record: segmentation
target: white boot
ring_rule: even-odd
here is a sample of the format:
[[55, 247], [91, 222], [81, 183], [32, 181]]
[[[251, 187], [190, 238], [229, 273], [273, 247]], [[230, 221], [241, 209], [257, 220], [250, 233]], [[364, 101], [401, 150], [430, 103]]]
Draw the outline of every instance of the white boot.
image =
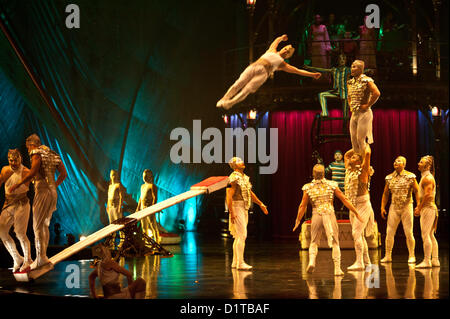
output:
[[439, 258], [437, 257], [433, 257], [431, 261], [432, 267], [440, 267], [440, 265]]
[[308, 272], [306, 273], [310, 273], [314, 272], [316, 260], [316, 254], [309, 254], [309, 261], [306, 271]]
[[251, 270], [253, 267], [252, 266], [247, 264], [244, 262], [241, 263], [241, 264], [237, 266], [237, 269], [240, 270]]
[[415, 268], [432, 268], [432, 266], [431, 259], [429, 258], [424, 258], [424, 260], [420, 264], [415, 266]]
[[416, 259], [414, 255], [413, 256], [409, 256], [408, 260], [408, 264], [412, 264], [416, 263]]
[[344, 275], [344, 273], [341, 269], [340, 264], [340, 260], [334, 260], [334, 275], [336, 276], [340, 276]]
[[12, 238], [8, 238], [8, 239], [3, 241], [5, 247], [13, 259], [13, 272], [17, 272], [21, 266], [24, 260], [17, 250], [13, 239]]

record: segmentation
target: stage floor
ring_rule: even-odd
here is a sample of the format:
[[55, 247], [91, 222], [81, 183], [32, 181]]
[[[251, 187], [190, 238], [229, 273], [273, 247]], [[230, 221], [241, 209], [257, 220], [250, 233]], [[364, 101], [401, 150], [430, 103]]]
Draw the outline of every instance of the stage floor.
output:
[[[407, 251], [400, 241], [396, 243], [392, 264], [379, 264], [382, 249], [370, 249], [371, 259], [375, 266], [372, 272], [347, 272], [346, 268], [354, 262], [354, 250], [342, 250], [342, 267], [346, 275], [334, 277], [330, 250], [319, 250], [315, 272], [307, 275], [308, 251], [299, 249], [301, 244], [294, 240], [263, 242], [251, 238], [247, 240], [246, 251], [246, 262], [254, 266], [253, 272], [231, 270], [232, 248], [232, 239], [199, 235], [194, 232], [185, 233], [181, 244], [174, 246], [170, 245], [165, 247], [175, 255], [171, 258], [162, 258], [158, 256], [151, 256], [121, 260], [121, 264], [131, 271], [134, 277], [140, 276], [147, 281], [146, 299], [320, 299], [449, 299], [449, 259], [448, 246], [440, 246], [440, 257], [441, 267], [424, 270], [416, 270], [407, 265]], [[56, 265], [54, 270], [33, 282], [27, 283], [16, 283], [10, 269], [0, 268], [0, 294], [18, 293], [51, 296], [65, 296], [89, 298], [89, 288], [88, 277], [91, 271], [89, 260], [63, 261]], [[418, 262], [422, 261], [423, 253], [421, 240], [417, 240], [416, 255]], [[102, 291], [97, 280], [97, 293], [102, 296]], [[126, 286], [126, 278], [122, 281]]]

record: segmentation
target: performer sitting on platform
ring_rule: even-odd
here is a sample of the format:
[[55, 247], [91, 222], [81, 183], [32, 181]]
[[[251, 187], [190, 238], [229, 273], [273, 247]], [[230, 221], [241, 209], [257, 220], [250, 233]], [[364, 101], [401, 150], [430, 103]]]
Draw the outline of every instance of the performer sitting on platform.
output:
[[[0, 175], [0, 186], [5, 182], [5, 200], [0, 217], [0, 237], [5, 247], [12, 257], [14, 262], [13, 267], [13, 272], [24, 271], [29, 268], [31, 263], [30, 242], [26, 234], [30, 212], [30, 206], [27, 194], [30, 182], [25, 183], [18, 188], [14, 192], [10, 192], [10, 187], [20, 181], [30, 170], [22, 165], [22, 158], [20, 152], [16, 149], [8, 150], [8, 159], [9, 165], [2, 168]], [[21, 245], [24, 257], [22, 257], [17, 250], [16, 245], [13, 239], [9, 234], [10, 227], [14, 225], [14, 230]]]
[[[141, 187], [141, 194], [136, 211], [136, 212], [151, 206], [157, 202], [157, 188], [153, 181], [154, 177], [152, 171], [146, 168], [143, 173], [143, 181], [145, 182]], [[156, 219], [156, 213], [145, 218], [141, 220], [141, 225], [143, 233], [149, 236], [149, 231], [151, 231], [153, 237], [156, 242], [160, 245], [161, 240]]]
[[[123, 217], [123, 210], [122, 205], [123, 207], [124, 188], [120, 181], [119, 173], [115, 170], [110, 170], [110, 183], [108, 189], [108, 196], [106, 209], [108, 216], [110, 224], [119, 219]], [[112, 245], [115, 245], [116, 234], [114, 233], [111, 241]], [[122, 236], [120, 239], [120, 244], [124, 242]]]
[[[36, 259], [31, 266], [31, 270], [42, 266], [48, 263], [47, 252], [50, 236], [49, 228], [51, 217], [57, 206], [57, 188], [64, 180], [67, 176], [67, 171], [60, 157], [57, 153], [41, 143], [40, 138], [35, 134], [33, 134], [26, 139], [26, 144], [31, 160], [31, 169], [22, 180], [10, 188], [10, 192], [13, 192], [22, 185], [27, 183], [34, 179], [35, 196], [33, 202], [33, 226], [35, 237]], [[55, 182], [55, 174], [57, 170], [59, 174]]]
[[423, 243], [424, 255], [424, 260], [415, 268], [423, 268], [440, 267], [440, 264], [438, 256], [438, 244], [434, 234], [435, 234], [437, 228], [438, 212], [435, 202], [436, 188], [436, 183], [434, 177], [434, 173], [435, 169], [434, 164], [434, 158], [429, 155], [422, 157], [418, 165], [418, 168], [421, 173], [421, 179], [419, 185], [419, 201], [414, 211], [414, 216], [420, 216], [420, 225]]
[[412, 193], [415, 193], [417, 203], [419, 202], [418, 193], [418, 185], [414, 174], [405, 170], [406, 160], [403, 156], [398, 156], [394, 162], [394, 172], [386, 176], [386, 181], [381, 203], [381, 215], [384, 220], [387, 214], [385, 207], [389, 198], [389, 193], [393, 193], [387, 221], [387, 226], [385, 246], [385, 257], [379, 262], [384, 263], [392, 262], [392, 251], [394, 244], [394, 237], [398, 226], [401, 220], [406, 238], [406, 241], [409, 253], [408, 263], [416, 263], [414, 248], [415, 250], [415, 240], [413, 234], [413, 204]]
[[357, 210], [340, 190], [336, 182], [325, 179], [325, 171], [324, 166], [320, 164], [316, 164], [313, 168], [313, 181], [303, 186], [303, 197], [298, 209], [297, 217], [293, 231], [298, 227], [310, 201], [313, 208], [311, 224], [311, 240], [309, 248], [309, 263], [307, 267], [307, 272], [311, 273], [314, 271], [316, 258], [318, 251], [318, 245], [324, 229], [327, 238], [329, 247], [332, 248], [332, 257], [334, 264], [334, 274], [338, 276], [344, 274], [340, 266], [339, 231], [333, 205], [333, 199], [335, 195], [341, 200], [343, 204], [359, 218]]
[[230, 167], [233, 169], [233, 173], [229, 177], [229, 182], [231, 187], [227, 188], [226, 195], [226, 201], [229, 212], [229, 229], [231, 234], [234, 238], [233, 249], [233, 255], [232, 268], [236, 268], [239, 270], [249, 270], [253, 267], [245, 263], [244, 258], [245, 241], [247, 236], [248, 212], [252, 201], [259, 205], [264, 214], [268, 214], [267, 208], [257, 197], [252, 190], [252, 186], [247, 175], [244, 174], [245, 165], [241, 158], [237, 157], [233, 157], [229, 162]]
[[338, 185], [339, 189], [343, 192], [345, 191], [344, 187], [345, 183], [345, 161], [344, 163], [342, 152], [338, 150], [334, 152], [334, 157], [335, 161], [331, 163], [330, 164], [325, 170], [325, 174], [332, 173], [332, 181], [333, 181], [339, 184]]
[[324, 73], [331, 73], [333, 80], [333, 88], [334, 89], [319, 93], [319, 101], [322, 109], [321, 116], [326, 117], [328, 116], [327, 103], [327, 99], [340, 99], [342, 103], [343, 114], [344, 118], [348, 116], [347, 91], [347, 82], [349, 78], [351, 72], [350, 68], [346, 66], [346, 56], [343, 54], [339, 54], [339, 62], [338, 66], [328, 69], [320, 68], [312, 66], [308, 66], [304, 65], [303, 68], [308, 70], [321, 72]]
[[351, 75], [354, 77], [347, 82], [348, 88], [348, 103], [352, 113], [350, 121], [350, 130], [352, 149], [359, 154], [363, 154], [367, 144], [373, 144], [372, 125], [373, 115], [371, 107], [378, 99], [380, 95], [380, 92], [374, 82], [373, 79], [363, 74], [364, 66], [364, 62], [356, 59], [351, 66]]
[[[111, 258], [111, 254], [108, 248], [101, 243], [92, 248], [93, 256], [100, 258], [99, 262], [96, 265], [96, 267], [89, 276], [89, 285], [92, 297], [97, 298], [95, 287], [95, 281], [98, 276], [102, 286], [105, 299], [145, 299], [146, 284], [145, 280], [141, 278], [134, 280], [132, 278], [132, 274], [127, 270]], [[120, 273], [121, 274], [127, 277], [128, 285], [126, 288], [121, 288], [119, 280]]]
[[363, 155], [358, 154], [352, 149], [346, 152], [344, 156], [346, 170], [345, 183], [345, 194], [347, 197], [356, 208], [361, 219], [355, 219], [354, 214], [350, 214], [350, 220], [352, 228], [352, 234], [355, 244], [356, 262], [346, 269], [353, 271], [354, 270], [364, 270], [364, 265], [370, 264], [370, 260], [367, 243], [365, 236], [369, 236], [373, 235], [374, 215], [370, 200], [369, 190], [370, 184], [370, 177], [374, 173], [370, 165], [371, 151], [370, 146], [367, 144]]
[[322, 75], [319, 73], [313, 73], [303, 70], [298, 69], [285, 62], [284, 60], [290, 58], [293, 54], [295, 49], [290, 45], [285, 46], [279, 51], [276, 50], [280, 42], [289, 40], [286, 34], [275, 39], [266, 52], [258, 60], [247, 67], [236, 82], [231, 86], [222, 99], [217, 102], [217, 107], [221, 107], [227, 110], [237, 103], [243, 101], [249, 94], [257, 91], [274, 71], [283, 71], [317, 79]]

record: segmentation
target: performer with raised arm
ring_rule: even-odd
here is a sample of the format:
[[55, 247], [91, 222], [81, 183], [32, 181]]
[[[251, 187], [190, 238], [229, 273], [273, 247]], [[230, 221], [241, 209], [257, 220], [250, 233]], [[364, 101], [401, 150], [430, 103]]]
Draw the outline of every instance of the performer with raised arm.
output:
[[308, 77], [317, 79], [322, 75], [319, 73], [312, 73], [292, 66], [284, 61], [292, 56], [295, 50], [291, 45], [287, 45], [277, 52], [277, 48], [280, 42], [289, 40], [286, 34], [276, 38], [265, 53], [256, 61], [247, 67], [236, 82], [232, 85], [223, 97], [217, 103], [217, 107], [226, 109], [227, 110], [237, 103], [242, 101], [251, 93], [256, 92], [273, 72], [278, 71], [282, 71]]
[[341, 262], [340, 258], [339, 235], [338, 225], [334, 211], [333, 200], [334, 196], [340, 199], [345, 206], [359, 219], [359, 215], [356, 209], [341, 191], [336, 182], [325, 179], [325, 167], [321, 164], [316, 164], [313, 168], [313, 182], [303, 185], [303, 197], [298, 209], [298, 213], [293, 231], [299, 226], [309, 203], [311, 203], [313, 209], [312, 213], [311, 230], [311, 240], [309, 248], [309, 263], [307, 267], [307, 272], [312, 273], [315, 267], [316, 257], [318, 253], [318, 244], [324, 230], [327, 237], [329, 247], [332, 248], [332, 257], [334, 264], [334, 275], [339, 276], [344, 274], [340, 266]]
[[419, 185], [419, 200], [414, 212], [415, 217], [420, 216], [420, 224], [424, 253], [424, 260], [415, 268], [423, 268], [440, 267], [440, 264], [438, 256], [438, 244], [434, 234], [435, 234], [437, 228], [438, 212], [437, 207], [435, 203], [436, 187], [434, 176], [435, 167], [434, 166], [434, 158], [428, 155], [421, 158], [420, 162], [418, 164], [418, 168], [421, 173], [421, 179]]
[[412, 193], [415, 194], [417, 203], [419, 202], [418, 191], [418, 185], [414, 174], [405, 170], [406, 162], [406, 158], [402, 156], [398, 156], [394, 162], [394, 172], [386, 176], [385, 181], [386, 181], [381, 203], [381, 216], [385, 220], [387, 213], [385, 208], [391, 192], [392, 195], [387, 222], [387, 227], [385, 245], [385, 257], [379, 262], [384, 263], [392, 262], [392, 251], [394, 244], [394, 237], [400, 222], [402, 222], [409, 254], [408, 263], [416, 263], [414, 248], [415, 250], [415, 240], [413, 234], [413, 204]]
[[231, 234], [234, 238], [233, 247], [233, 255], [232, 268], [236, 268], [239, 270], [249, 270], [253, 267], [244, 262], [244, 257], [245, 241], [247, 236], [248, 210], [252, 202], [253, 202], [260, 206], [264, 214], [268, 214], [267, 208], [257, 197], [252, 190], [252, 186], [247, 175], [244, 174], [245, 165], [242, 159], [238, 157], [233, 157], [229, 162], [230, 167], [233, 169], [233, 173], [229, 177], [230, 187], [227, 188], [226, 195], [226, 201], [229, 212], [229, 229]]
[[[8, 152], [8, 159], [9, 165], [2, 168], [0, 175], [0, 186], [5, 182], [5, 200], [0, 217], [0, 237], [5, 247], [13, 258], [13, 272], [24, 271], [31, 266], [31, 261], [30, 242], [26, 234], [30, 212], [30, 207], [29, 200], [27, 196], [30, 181], [23, 184], [12, 192], [10, 191], [10, 187], [22, 180], [25, 175], [29, 173], [29, 169], [22, 165], [22, 158], [18, 149], [10, 149]], [[9, 234], [10, 227], [14, 225], [14, 230], [21, 245], [24, 257], [17, 251], [16, 245], [13, 239]]]
[[[143, 173], [143, 178], [144, 184], [141, 185], [141, 193], [136, 212], [151, 206], [157, 202], [157, 188], [153, 181], [154, 179], [152, 171], [146, 168]], [[142, 230], [144, 234], [148, 235], [149, 231], [151, 231], [153, 237], [156, 242], [160, 245], [161, 239], [159, 233], [158, 227], [155, 214], [153, 214], [141, 220], [141, 224]]]
[[344, 158], [346, 170], [345, 183], [345, 194], [355, 207], [361, 219], [355, 219], [354, 214], [350, 213], [350, 220], [352, 228], [352, 235], [354, 240], [356, 259], [354, 263], [346, 269], [352, 271], [357, 271], [364, 270], [365, 264], [370, 264], [370, 258], [368, 252], [367, 242], [365, 238], [366, 228], [371, 236], [373, 231], [374, 215], [370, 200], [369, 190], [370, 184], [370, 178], [373, 173], [373, 170], [370, 165], [371, 151], [370, 146], [366, 145], [365, 151], [362, 155], [356, 152], [352, 149], [346, 152]]
[[[98, 277], [102, 286], [104, 297], [106, 299], [144, 299], [146, 290], [146, 281], [139, 277], [134, 281], [131, 273], [111, 258], [111, 254], [108, 248], [101, 243], [92, 248], [92, 252], [93, 256], [99, 258], [95, 268], [89, 276], [89, 284], [91, 296], [96, 299], [97, 297], [95, 286], [95, 279]], [[120, 284], [119, 277], [121, 274], [127, 277], [128, 285], [126, 288], [122, 288]]]
[[[35, 236], [36, 259], [31, 266], [31, 270], [43, 266], [49, 262], [46, 254], [50, 238], [49, 227], [51, 218], [53, 213], [56, 209], [57, 201], [57, 188], [64, 180], [67, 176], [67, 171], [60, 157], [57, 153], [41, 143], [40, 138], [35, 134], [33, 134], [26, 139], [26, 144], [31, 160], [31, 168], [21, 181], [11, 187], [10, 192], [12, 193], [22, 185], [34, 180], [35, 192], [33, 203], [33, 228]], [[55, 182], [55, 174], [57, 170], [59, 174]]]
[[347, 82], [348, 93], [347, 94], [349, 107], [352, 113], [350, 120], [350, 131], [352, 148], [357, 154], [362, 154], [366, 148], [366, 144], [373, 144], [372, 125], [373, 115], [371, 107], [378, 100], [380, 93], [372, 78], [368, 77], [363, 73], [364, 69], [364, 62], [360, 60], [355, 60], [351, 66], [351, 75], [354, 77]]
[[348, 115], [347, 90], [347, 82], [351, 73], [350, 68], [346, 66], [346, 57], [344, 54], [340, 54], [338, 60], [338, 66], [327, 69], [313, 66], [308, 66], [304, 65], [303, 68], [308, 70], [313, 71], [324, 73], [329, 73], [332, 75], [333, 83], [333, 88], [327, 91], [321, 92], [318, 95], [322, 111], [321, 114], [322, 117], [328, 117], [327, 100], [330, 99], [341, 99], [342, 104], [343, 115], [345, 119]]

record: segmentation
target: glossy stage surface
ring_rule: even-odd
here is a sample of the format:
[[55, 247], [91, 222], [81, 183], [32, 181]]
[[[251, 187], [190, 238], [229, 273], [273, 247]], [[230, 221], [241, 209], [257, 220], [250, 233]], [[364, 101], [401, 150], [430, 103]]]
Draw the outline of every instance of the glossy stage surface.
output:
[[[245, 258], [247, 263], [254, 266], [253, 271], [239, 271], [231, 269], [232, 249], [232, 239], [217, 237], [205, 236], [192, 232], [184, 233], [181, 245], [169, 245], [165, 247], [175, 255], [171, 258], [163, 258], [156, 256], [122, 259], [121, 263], [136, 277], [143, 277], [147, 281], [146, 299], [320, 299], [449, 299], [449, 263], [448, 244], [442, 243], [440, 247], [440, 268], [417, 270], [407, 264], [407, 250], [401, 237], [395, 244], [392, 264], [378, 264], [384, 253], [383, 248], [370, 250], [370, 256], [373, 263], [372, 272], [349, 272], [345, 269], [354, 262], [355, 254], [353, 249], [342, 250], [342, 267], [346, 275], [334, 277], [330, 250], [319, 250], [315, 271], [312, 275], [305, 272], [308, 261], [308, 251], [299, 249], [300, 245], [296, 240], [272, 241], [260, 241], [249, 238], [246, 245]], [[20, 293], [53, 296], [68, 296], [89, 298], [89, 288], [88, 277], [91, 271], [90, 260], [74, 260], [58, 263], [53, 271], [30, 283], [16, 283], [10, 270], [4, 268], [0, 269], [0, 294]], [[422, 242], [416, 240], [416, 261], [421, 262], [423, 255]], [[97, 293], [102, 296], [102, 290], [97, 280]], [[122, 282], [126, 287], [126, 278]]]

